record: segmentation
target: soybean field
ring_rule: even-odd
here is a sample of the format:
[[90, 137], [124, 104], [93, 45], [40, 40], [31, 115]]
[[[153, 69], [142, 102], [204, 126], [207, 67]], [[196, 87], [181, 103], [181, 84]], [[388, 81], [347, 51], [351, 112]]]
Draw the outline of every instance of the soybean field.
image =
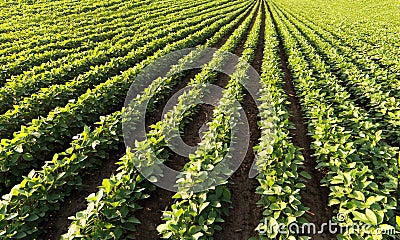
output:
[[400, 160], [400, 2], [392, 0], [374, 1], [370, 0], [336, 1], [312, 0], [109, 0], [0, 0], [0, 228], [0, 239], [176, 239], [201, 240], [312, 239], [367, 240], [400, 239], [400, 192], [398, 167]]

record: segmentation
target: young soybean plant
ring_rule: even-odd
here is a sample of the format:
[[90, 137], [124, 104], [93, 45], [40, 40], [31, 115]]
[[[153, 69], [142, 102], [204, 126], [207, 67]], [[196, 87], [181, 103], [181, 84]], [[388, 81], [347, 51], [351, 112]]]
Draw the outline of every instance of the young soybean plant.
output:
[[[257, 176], [260, 185], [255, 192], [261, 195], [259, 203], [264, 209], [263, 216], [257, 229], [260, 232], [259, 239], [308, 239], [308, 238], [289, 231], [285, 233], [280, 233], [277, 228], [281, 224], [287, 227], [294, 222], [301, 224], [306, 222], [305, 213], [307, 209], [301, 201], [300, 191], [305, 189], [304, 180], [300, 175], [308, 179], [311, 177], [305, 172], [299, 172], [299, 167], [303, 164], [304, 158], [299, 148], [295, 146], [290, 138], [289, 129], [293, 127], [291, 122], [289, 122], [289, 113], [284, 105], [287, 101], [287, 97], [284, 92], [283, 74], [280, 68], [279, 49], [277, 36], [272, 19], [268, 13], [266, 16], [264, 48], [262, 66], [262, 88], [260, 91], [260, 116], [266, 120], [258, 122], [261, 128], [261, 133], [260, 144], [256, 147], [257, 155], [257, 159], [256, 166], [259, 172]], [[275, 120], [270, 114], [272, 106], [276, 115]], [[274, 139], [271, 147], [271, 136]], [[274, 132], [270, 131], [272, 127], [276, 130]], [[273, 102], [273, 106], [269, 105]]]
[[[163, 128], [167, 128], [171, 124], [170, 121], [180, 123], [182, 119], [184, 108], [174, 108], [174, 111], [168, 112], [166, 117], [160, 122], [156, 124], [148, 134], [148, 140], [138, 143], [134, 154], [128, 150], [126, 155], [121, 160], [121, 166], [117, 174], [108, 179], [104, 179], [100, 191], [89, 196], [87, 209], [76, 214], [71, 225], [68, 232], [62, 237], [65, 239], [70, 239], [78, 237], [95, 238], [134, 238], [135, 224], [139, 223], [135, 216], [135, 212], [139, 207], [137, 202], [143, 197], [142, 192], [144, 188], [149, 192], [153, 186], [136, 170], [133, 162], [139, 162], [143, 164], [148, 164], [151, 171], [157, 171], [157, 166], [151, 168], [153, 159], [149, 156], [149, 152], [161, 150], [166, 146], [165, 140], [163, 136]], [[244, 35], [245, 30], [250, 23], [251, 17], [248, 17], [234, 32], [228, 39], [222, 48], [225, 51], [232, 51], [237, 46]], [[216, 75], [211, 69], [215, 69], [216, 65], [220, 64], [222, 55], [216, 53], [216, 57], [210, 62], [210, 66], [199, 74], [192, 80], [191, 84], [205, 82], [214, 80]], [[201, 94], [201, 89], [188, 92], [178, 105], [187, 105], [196, 100]], [[229, 28], [223, 27], [222, 29], [226, 32]], [[222, 27], [223, 23], [218, 23], [218, 27]], [[217, 34], [219, 38], [225, 34]], [[215, 38], [210, 41], [215, 43]], [[252, 12], [251, 16], [254, 14], [255, 8]]]
[[[259, 7], [255, 22], [249, 34], [241, 57], [235, 71], [229, 81], [227, 87], [223, 92], [223, 96], [213, 113], [213, 119], [209, 124], [209, 130], [205, 133], [199, 146], [194, 155], [189, 155], [189, 161], [184, 167], [183, 171], [177, 179], [178, 191], [174, 196], [175, 202], [171, 207], [172, 211], [165, 211], [163, 215], [165, 223], [158, 226], [157, 229], [164, 239], [211, 239], [215, 231], [222, 228], [218, 225], [224, 221], [222, 217], [229, 212], [227, 206], [230, 202], [230, 198], [231, 194], [225, 182], [223, 185], [216, 186], [204, 191], [198, 192], [193, 192], [190, 187], [193, 182], [208, 179], [208, 171], [223, 160], [229, 149], [226, 146], [229, 134], [235, 131], [235, 126], [229, 119], [239, 118], [238, 106], [236, 101], [242, 97], [242, 87], [239, 82], [245, 82], [247, 77], [248, 63], [252, 61], [259, 37], [261, 25], [261, 7]], [[222, 174], [229, 174], [229, 166], [225, 166], [228, 172]]]
[[[1, 235], [10, 238], [21, 236], [34, 238], [43, 232], [38, 227], [45, 219], [49, 212], [59, 209], [62, 199], [70, 195], [72, 190], [80, 186], [82, 179], [92, 169], [96, 169], [97, 164], [108, 157], [108, 152], [113, 151], [114, 147], [123, 142], [121, 124], [122, 112], [118, 111], [113, 114], [100, 118], [100, 124], [93, 130], [87, 128], [71, 142], [71, 147], [64, 152], [54, 155], [53, 159], [45, 164], [42, 170], [38, 171], [32, 171], [20, 184], [16, 185], [0, 204], [0, 209], [4, 212], [0, 216], [0, 227], [4, 230]], [[195, 42], [193, 38], [207, 39], [207, 43], [211, 46], [219, 41], [232, 29], [237, 25], [240, 20], [247, 14], [248, 10], [246, 12], [247, 5], [244, 5], [223, 18], [182, 41], [178, 44], [171, 44], [170, 49], [181, 46], [184, 47], [187, 42]], [[135, 194], [135, 198], [131, 197], [129, 198], [132, 202], [149, 196], [143, 192], [143, 188], [148, 187], [148, 184], [138, 184], [144, 179], [139, 177], [136, 182], [138, 187]], [[179, 81], [179, 78], [175, 79], [164, 79], [166, 85], [170, 84], [174, 81]], [[111, 180], [105, 181], [103, 185], [109, 189]], [[134, 225], [138, 223], [135, 218], [131, 218], [130, 224]], [[161, 90], [156, 97], [162, 97], [163, 92]], [[84, 228], [89, 224], [79, 224]], [[81, 234], [83, 234], [83, 229], [77, 229]], [[169, 86], [165, 86], [165, 88], [160, 88], [165, 90]], [[106, 233], [111, 234], [111, 229]], [[146, 192], [151, 191], [146, 188]]]

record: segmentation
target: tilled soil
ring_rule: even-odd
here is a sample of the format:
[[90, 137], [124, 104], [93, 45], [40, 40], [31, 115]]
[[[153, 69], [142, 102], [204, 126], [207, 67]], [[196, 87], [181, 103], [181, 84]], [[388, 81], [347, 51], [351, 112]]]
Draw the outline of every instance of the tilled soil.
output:
[[[311, 148], [312, 140], [307, 134], [307, 121], [303, 118], [304, 114], [301, 107], [300, 102], [297, 96], [293, 79], [288, 62], [288, 57], [284, 49], [282, 37], [278, 34], [281, 64], [282, 70], [284, 73], [284, 90], [288, 98], [289, 104], [285, 105], [290, 115], [289, 119], [294, 125], [296, 129], [290, 129], [290, 134], [294, 144], [302, 149], [302, 153], [304, 157], [304, 168], [299, 171], [304, 171], [310, 174], [312, 178], [305, 183], [306, 188], [301, 194], [303, 204], [310, 209], [307, 213], [307, 218], [310, 223], [314, 223], [319, 231], [318, 227], [324, 223], [328, 223], [332, 219], [333, 211], [328, 205], [329, 189], [320, 185], [322, 174], [315, 168], [317, 164], [316, 160], [313, 156], [314, 152]], [[334, 235], [328, 233], [328, 229], [327, 229], [321, 234], [313, 234], [307, 233], [314, 239], [320, 240], [327, 239], [335, 239]], [[278, 32], [277, 25], [269, 6], [268, 5], [269, 12], [273, 20], [277, 32]]]
[[[253, 149], [259, 142], [261, 136], [261, 132], [258, 126], [258, 114], [259, 112], [256, 104], [251, 95], [244, 88], [244, 96], [241, 104], [246, 114], [249, 126], [250, 134], [250, 142], [244, 159], [238, 170], [231, 176], [228, 187], [231, 192], [232, 209], [230, 209], [230, 215], [224, 218], [225, 222], [221, 226], [223, 229], [215, 234], [215, 239], [223, 239], [242, 240], [257, 236], [257, 232], [255, 230], [262, 216], [262, 208], [256, 205], [260, 198], [259, 195], [255, 194], [258, 183], [257, 179], [249, 178], [249, 173], [253, 163], [255, 160], [255, 154]], [[259, 74], [261, 71], [261, 66], [263, 55], [263, 51], [265, 16], [265, 10], [262, 4], [260, 7], [262, 7], [262, 20], [260, 36], [252, 65]], [[255, 19], [253, 19], [253, 25]]]
[[61, 235], [67, 232], [68, 228], [72, 221], [67, 218], [71, 216], [75, 216], [75, 213], [86, 209], [87, 205], [86, 197], [92, 193], [97, 192], [98, 188], [102, 183], [102, 180], [111, 176], [116, 170], [118, 166], [115, 163], [124, 155], [125, 151], [123, 146], [121, 146], [120, 151], [116, 151], [112, 153], [110, 153], [110, 157], [101, 164], [99, 170], [91, 173], [82, 180], [82, 188], [72, 192], [72, 195], [65, 199], [61, 205], [59, 210], [54, 212], [50, 214], [48, 220], [44, 223], [42, 228], [45, 229], [45, 234], [44, 232], [38, 239], [59, 239]]
[[[173, 203], [172, 197], [174, 193], [157, 187], [153, 194], [152, 193], [150, 198], [143, 200], [139, 203], [143, 208], [137, 212], [136, 216], [141, 222], [141, 224], [137, 226], [137, 231], [136, 233], [137, 239], [150, 240], [160, 239], [155, 227], [162, 223], [162, 211], [167, 210]], [[214, 107], [207, 104], [198, 104], [196, 114], [191, 121], [184, 126], [184, 132], [182, 135], [182, 140], [190, 146], [196, 146], [201, 141], [200, 130], [205, 130], [204, 126], [212, 117], [212, 112]], [[166, 164], [166, 165], [176, 170], [181, 170], [188, 160], [187, 157], [181, 156], [169, 150], [170, 156]], [[164, 98], [165, 100], [157, 106], [156, 112], [149, 117], [148, 124], [146, 118], [146, 125], [149, 126], [161, 120], [163, 110], [166, 103], [173, 94], [172, 92], [169, 97]], [[193, 78], [200, 70], [191, 70], [187, 76], [179, 83], [179, 86], [174, 87], [174, 93], [185, 87], [191, 78]], [[225, 87], [229, 80], [229, 76], [222, 73], [218, 74], [216, 82], [212, 83], [220, 87]], [[217, 48], [221, 47], [228, 39], [232, 32], [230, 32], [214, 47]], [[235, 54], [243, 52], [244, 41], [242, 41], [236, 49]], [[229, 71], [234, 71], [228, 66], [225, 68]], [[245, 17], [239, 22], [238, 26], [242, 23], [245, 18]]]

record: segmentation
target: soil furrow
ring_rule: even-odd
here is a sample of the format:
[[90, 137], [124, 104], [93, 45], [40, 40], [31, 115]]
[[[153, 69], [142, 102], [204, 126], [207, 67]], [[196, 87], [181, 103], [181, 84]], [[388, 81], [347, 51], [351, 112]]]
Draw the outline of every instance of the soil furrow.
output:
[[[67, 218], [76, 214], [74, 213], [84, 210], [87, 206], [86, 197], [90, 194], [97, 191], [98, 186], [102, 185], [102, 180], [109, 177], [114, 173], [118, 167], [115, 163], [125, 154], [125, 147], [121, 145], [118, 151], [110, 153], [109, 159], [105, 160], [98, 170], [90, 174], [82, 180], [82, 188], [76, 189], [72, 191], [72, 195], [66, 198], [60, 206], [60, 210], [50, 213], [47, 221], [39, 227], [45, 231], [38, 239], [59, 239], [61, 235], [67, 231], [71, 221]], [[144, 236], [138, 239], [158, 239], [157, 234], [154, 227], [161, 222], [161, 211], [166, 209], [166, 207], [171, 205], [173, 193], [162, 189], [157, 188], [156, 192], [141, 203], [143, 210], [138, 211], [138, 216], [143, 222], [138, 229], [138, 236]], [[200, 70], [188, 70], [188, 74], [175, 86], [173, 91], [169, 92], [160, 102], [156, 107], [156, 112], [150, 115], [146, 116], [146, 129], [149, 129], [149, 126], [157, 122], [161, 119], [162, 109], [169, 98], [178, 91], [186, 86], [190, 79], [194, 77]], [[171, 162], [182, 163], [186, 163], [186, 158], [173, 153], [170, 158]], [[220, 47], [225, 43], [233, 31], [232, 30], [218, 43], [213, 47]], [[244, 21], [245, 17], [238, 23], [239, 25]]]
[[[137, 212], [136, 216], [142, 223], [137, 226], [136, 239], [151, 240], [160, 239], [156, 230], [157, 226], [162, 223], [162, 211], [167, 210], [173, 203], [172, 197], [174, 193], [157, 187], [155, 191], [151, 194], [150, 198], [142, 200], [139, 204], [144, 208]], [[211, 120], [214, 107], [207, 104], [198, 104], [196, 114], [188, 123], [184, 125], [184, 131], [181, 136], [184, 142], [191, 146], [195, 146], [201, 141], [199, 130], [205, 131], [202, 127], [209, 121]], [[181, 89], [179, 87], [185, 87], [190, 79], [194, 77], [200, 70], [190, 70], [188, 75], [184, 78], [182, 82], [185, 82], [174, 88], [174, 93], [170, 93], [156, 108], [156, 111], [149, 120], [149, 124], [153, 124], [160, 120], [161, 120], [163, 110], [169, 98]], [[170, 150], [169, 153], [170, 155], [168, 161], [164, 164], [176, 170], [181, 170], [188, 160], [188, 158], [177, 154]], [[229, 75], [218, 73], [216, 82], [212, 83], [223, 88], [226, 86], [229, 80]], [[218, 43], [213, 48], [220, 48], [228, 39], [234, 30], [232, 30]], [[235, 50], [234, 54], [238, 54], [243, 51], [244, 39]], [[248, 15], [246, 15], [239, 21], [238, 26], [241, 24]]]
[[[295, 146], [300, 147], [305, 160], [304, 161], [304, 169], [301, 169], [310, 174], [312, 178], [305, 183], [306, 188], [301, 194], [303, 204], [310, 209], [307, 217], [308, 221], [316, 225], [318, 232], [322, 223], [327, 223], [331, 220], [333, 215], [332, 210], [328, 205], [329, 193], [329, 189], [320, 185], [322, 174], [315, 168], [317, 164], [315, 157], [313, 157], [314, 152], [311, 148], [312, 140], [308, 135], [307, 122], [304, 118], [304, 114], [302, 110], [301, 105], [296, 93], [293, 77], [288, 62], [288, 56], [285, 51], [283, 42], [283, 38], [280, 33], [274, 16], [267, 2], [267, 7], [274, 24], [276, 32], [278, 33], [279, 47], [279, 52], [281, 63], [281, 67], [284, 74], [284, 90], [287, 96], [289, 102], [286, 107], [290, 115], [289, 121], [293, 123], [295, 127], [294, 129], [289, 129], [292, 140]], [[328, 229], [325, 228], [322, 234], [303, 233], [311, 236], [314, 239], [335, 239], [335, 236], [328, 233]]]
[[[258, 206], [259, 196], [255, 194], [258, 183], [256, 179], [249, 178], [249, 173], [252, 165], [255, 160], [255, 154], [253, 149], [259, 142], [261, 136], [261, 132], [257, 125], [259, 112], [256, 103], [250, 94], [246, 89], [243, 89], [243, 100], [241, 104], [245, 112], [248, 121], [250, 133], [250, 139], [249, 146], [244, 159], [238, 170], [234, 173], [230, 179], [228, 186], [231, 193], [232, 209], [230, 210], [231, 214], [223, 220], [226, 221], [221, 225], [222, 231], [215, 234], [215, 239], [224, 239], [241, 240], [250, 238], [258, 235], [255, 230], [262, 216], [262, 208]], [[261, 2], [260, 6], [262, 9], [262, 18], [261, 29], [257, 47], [252, 65], [260, 75], [263, 52], [265, 17], [265, 7]]]
[[82, 185], [80, 189], [76, 189], [71, 192], [72, 195], [66, 198], [61, 205], [59, 210], [50, 214], [47, 221], [41, 228], [45, 230], [43, 234], [37, 239], [60, 239], [60, 236], [68, 231], [68, 226], [73, 222], [67, 218], [71, 216], [74, 216], [76, 212], [84, 210], [87, 206], [86, 197], [92, 193], [97, 191], [99, 186], [102, 184], [102, 179], [110, 177], [114, 173], [115, 173], [118, 167], [115, 163], [119, 158], [123, 156], [125, 152], [125, 148], [123, 144], [121, 144], [116, 151], [109, 154], [109, 158], [104, 160], [99, 168], [99, 170], [91, 173], [82, 179]]

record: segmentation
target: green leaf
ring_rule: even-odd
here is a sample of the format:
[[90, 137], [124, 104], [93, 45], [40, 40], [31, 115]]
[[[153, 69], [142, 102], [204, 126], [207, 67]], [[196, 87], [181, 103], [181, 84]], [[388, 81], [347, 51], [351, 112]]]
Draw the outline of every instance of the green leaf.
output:
[[299, 173], [301, 174], [300, 175], [309, 180], [312, 178], [310, 174], [304, 171], [303, 171]]
[[355, 218], [353, 219], [358, 220], [359, 220], [365, 223], [368, 223], [369, 221], [367, 217], [365, 216], [366, 215], [357, 211], [353, 211], [353, 214]]
[[128, 220], [128, 222], [136, 224], [141, 224], [140, 220], [135, 217], [130, 217]]
[[340, 200], [336, 199], [334, 199], [334, 198], [329, 201], [329, 206], [340, 204], [342, 202]]
[[366, 209], [366, 216], [370, 222], [371, 223], [375, 226], [379, 223], [377, 223], [377, 218], [375, 214], [372, 210], [368, 209]]
[[156, 228], [159, 233], [160, 233], [164, 232], [168, 230], [168, 225], [166, 224], [161, 224], [156, 227], [158, 228]]
[[16, 235], [12, 236], [17, 239], [21, 239], [26, 237], [28, 235], [26, 233], [21, 231], [22, 232], [18, 232]]
[[25, 220], [29, 222], [34, 221], [40, 218], [39, 217], [39, 216], [35, 214], [32, 214], [28, 216]]
[[115, 238], [118, 239], [122, 236], [122, 232], [123, 233], [121, 228], [119, 227], [115, 229], [114, 232]]
[[199, 208], [199, 214], [211, 203], [209, 202], [205, 202], [201, 204]]
[[360, 201], [365, 201], [365, 197], [363, 193], [360, 191], [355, 190], [352, 194], [354, 195], [354, 198]]
[[346, 186], [347, 185], [348, 185], [352, 183], [351, 179], [353, 178], [351, 177], [350, 173], [343, 173], [344, 178]]
[[372, 196], [368, 197], [368, 199], [366, 201], [366, 205], [370, 206], [371, 205], [375, 203], [376, 201], [374, 196]]
[[103, 179], [102, 185], [104, 186], [106, 193], [109, 193], [110, 192], [112, 187], [111, 186], [110, 180], [108, 179]]
[[24, 153], [22, 156], [24, 160], [29, 161], [33, 159], [33, 156], [29, 153]]
[[204, 235], [202, 232], [198, 232], [198, 233], [192, 235], [193, 238], [197, 240]]
[[280, 208], [278, 204], [274, 203], [273, 202], [270, 206], [270, 209], [273, 210], [280, 210]]

